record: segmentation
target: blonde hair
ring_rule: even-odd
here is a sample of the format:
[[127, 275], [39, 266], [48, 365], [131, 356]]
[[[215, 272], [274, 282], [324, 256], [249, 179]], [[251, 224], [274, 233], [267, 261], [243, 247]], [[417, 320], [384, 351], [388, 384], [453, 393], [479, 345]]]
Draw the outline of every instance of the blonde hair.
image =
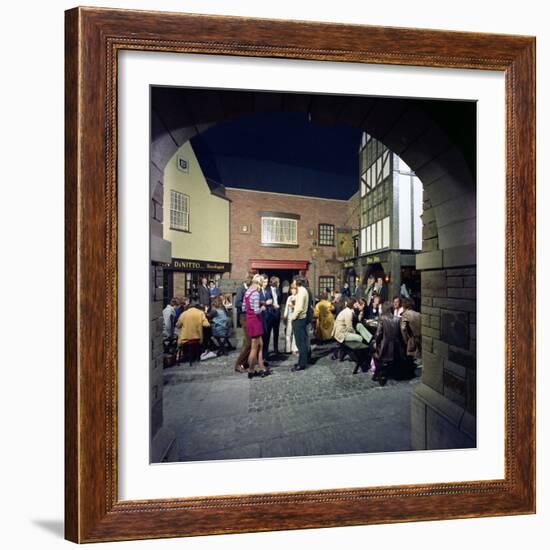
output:
[[256, 286], [257, 289], [262, 287], [263, 282], [264, 278], [262, 275], [258, 274], [256, 274], [252, 279], [252, 285]]

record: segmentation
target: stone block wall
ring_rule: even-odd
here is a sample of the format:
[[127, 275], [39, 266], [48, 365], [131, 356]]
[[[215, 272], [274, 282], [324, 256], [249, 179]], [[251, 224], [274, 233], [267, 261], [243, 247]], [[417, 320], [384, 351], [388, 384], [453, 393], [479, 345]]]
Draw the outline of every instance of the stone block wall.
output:
[[[428, 188], [436, 202], [425, 195], [423, 218], [423, 251], [417, 257], [417, 269], [421, 270], [422, 360], [423, 364], [422, 381], [415, 393], [412, 406], [412, 448], [423, 449], [436, 449], [474, 447], [476, 442], [476, 261], [475, 230], [475, 214], [471, 217], [471, 210], [463, 207], [472, 203], [471, 193], [464, 198], [454, 197], [445, 202], [442, 197], [442, 191], [435, 193], [433, 185]], [[464, 220], [462, 230], [454, 233], [445, 231], [452, 220], [448, 214], [450, 203], [460, 210], [453, 218], [470, 216]]]
[[162, 152], [166, 157], [173, 147], [173, 142], [168, 149], [163, 144], [165, 140], [158, 140], [153, 142], [151, 149], [150, 176], [150, 244], [151, 257], [150, 272], [150, 334], [149, 339], [150, 345], [149, 368], [150, 410], [150, 462], [158, 462], [167, 459], [176, 452], [174, 435], [170, 431], [163, 427], [163, 364], [164, 358], [162, 336], [163, 320], [162, 316], [163, 304], [163, 282], [164, 276], [162, 264], [171, 262], [171, 244], [163, 238], [163, 173], [155, 159], [160, 157]]
[[162, 336], [163, 320], [162, 316], [163, 304], [162, 299], [163, 287], [163, 268], [156, 266], [151, 266], [150, 323], [150, 408], [151, 414], [150, 435], [152, 440], [162, 425], [163, 421], [162, 399], [163, 377], [163, 349]]
[[422, 307], [423, 382], [475, 416], [476, 332], [476, 267], [426, 271], [422, 272]]

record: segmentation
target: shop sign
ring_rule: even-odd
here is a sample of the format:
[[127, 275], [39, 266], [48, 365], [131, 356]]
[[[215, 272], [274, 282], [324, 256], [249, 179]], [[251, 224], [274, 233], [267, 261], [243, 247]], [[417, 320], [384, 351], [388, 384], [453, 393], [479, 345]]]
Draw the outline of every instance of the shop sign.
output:
[[195, 260], [176, 258], [172, 258], [171, 263], [166, 266], [167, 268], [179, 271], [190, 271], [213, 272], [220, 273], [229, 272], [231, 268], [231, 263], [215, 262], [211, 261]]
[[353, 255], [353, 242], [352, 233], [351, 229], [342, 228], [336, 230], [337, 255], [341, 257], [349, 257]]

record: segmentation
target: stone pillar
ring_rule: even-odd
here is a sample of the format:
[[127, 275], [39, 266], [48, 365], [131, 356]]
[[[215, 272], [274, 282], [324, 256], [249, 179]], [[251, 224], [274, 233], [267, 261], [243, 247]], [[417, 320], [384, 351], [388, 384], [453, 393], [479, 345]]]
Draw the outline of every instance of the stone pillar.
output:
[[162, 339], [163, 319], [162, 315], [163, 305], [163, 267], [151, 266], [151, 291], [150, 314], [150, 334], [151, 344], [150, 348], [151, 352], [150, 361], [150, 393], [151, 401], [150, 406], [151, 414], [150, 435], [153, 440], [162, 425], [163, 421], [162, 398], [163, 374], [163, 346]]
[[364, 291], [365, 280], [364, 282], [364, 280], [366, 272], [366, 268], [363, 264], [363, 263], [360, 258], [359, 260], [355, 262], [356, 277], [358, 278], [359, 282], [358, 284], [362, 286], [362, 291]]
[[163, 238], [163, 173], [151, 162], [151, 240], [150, 244], [151, 256], [150, 279], [150, 372], [149, 376], [150, 384], [150, 462], [158, 462], [169, 459], [177, 461], [177, 450], [175, 444], [175, 434], [163, 426], [163, 349], [162, 334], [163, 320], [162, 316], [164, 271], [162, 265], [171, 261], [171, 243]]
[[474, 447], [476, 443], [476, 276], [475, 255], [475, 245], [449, 247], [442, 250], [437, 246], [438, 234], [430, 202], [426, 200], [424, 214], [423, 253], [417, 256], [417, 269], [421, 269], [422, 360], [423, 364], [422, 379], [415, 392], [412, 403], [412, 445], [414, 449], [434, 449]]
[[388, 300], [392, 301], [395, 296], [399, 296], [400, 292], [401, 280], [401, 253], [396, 251], [390, 252], [389, 265], [389, 269], [391, 274], [391, 278], [388, 290]]

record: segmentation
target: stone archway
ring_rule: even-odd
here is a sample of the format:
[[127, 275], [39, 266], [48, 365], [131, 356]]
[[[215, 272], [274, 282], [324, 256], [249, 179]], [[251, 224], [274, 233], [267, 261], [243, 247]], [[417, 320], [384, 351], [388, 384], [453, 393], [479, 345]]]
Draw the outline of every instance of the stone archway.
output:
[[153, 355], [151, 359], [152, 433], [152, 457], [157, 460], [168, 452], [170, 436], [162, 430], [162, 365], [160, 339], [162, 295], [158, 288], [162, 285], [162, 263], [171, 261], [170, 243], [162, 239], [163, 199], [163, 170], [175, 151], [188, 140], [212, 126], [246, 114], [269, 112], [307, 112], [314, 124], [344, 123], [364, 130], [402, 157], [424, 184], [423, 244], [422, 253], [417, 256], [417, 269], [421, 271], [424, 367], [421, 381], [413, 400], [412, 417], [413, 424], [412, 445], [417, 449], [470, 447], [475, 445], [476, 371], [475, 343], [476, 231], [475, 141], [475, 105], [458, 102], [433, 103], [428, 101], [346, 96], [205, 90], [193, 90], [181, 88], [154, 88], [152, 94], [151, 156], [150, 163], [151, 217], [151, 280], [152, 308], [151, 331]]

